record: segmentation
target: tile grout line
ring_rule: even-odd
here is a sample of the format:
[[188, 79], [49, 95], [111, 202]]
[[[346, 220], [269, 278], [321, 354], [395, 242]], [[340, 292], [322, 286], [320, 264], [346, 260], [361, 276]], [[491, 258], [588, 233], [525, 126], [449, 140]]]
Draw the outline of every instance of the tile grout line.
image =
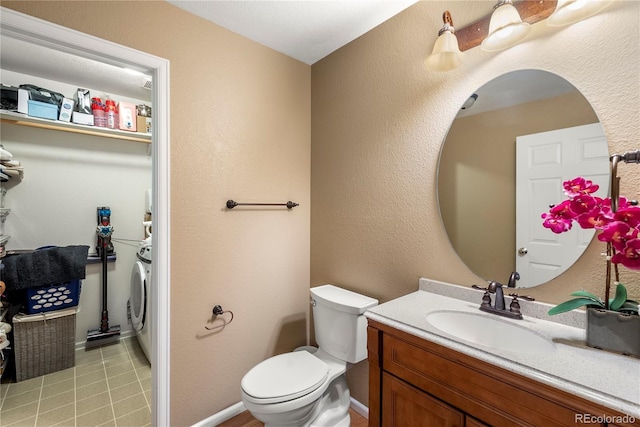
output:
[[109, 397], [110, 406], [113, 418], [113, 422], [117, 427], [114, 405], [113, 407], [113, 402], [111, 392], [111, 388], [109, 384], [109, 379], [107, 371], [106, 366], [103, 350], [102, 346], [100, 349], [101, 354], [101, 358], [104, 371], [106, 384]]
[[38, 399], [38, 403], [34, 423], [35, 426], [37, 426], [38, 416], [39, 418], [40, 412], [40, 408], [42, 399], [44, 384], [44, 374], [41, 378], [40, 387], [40, 394]]
[[[73, 374], [74, 382], [74, 400], [73, 398], [74, 404], [74, 427], [78, 427], [77, 424], [77, 372], [75, 364], [75, 360], [73, 369], [74, 375]], [[75, 359], [75, 353], [74, 355], [74, 361]]]
[[135, 366], [133, 362], [133, 359], [131, 355], [131, 351], [129, 351], [129, 347], [127, 345], [127, 353], [134, 369], [135, 374], [139, 385], [148, 408], [150, 411], [150, 402], [149, 402], [139, 375], [138, 376], [138, 371]]

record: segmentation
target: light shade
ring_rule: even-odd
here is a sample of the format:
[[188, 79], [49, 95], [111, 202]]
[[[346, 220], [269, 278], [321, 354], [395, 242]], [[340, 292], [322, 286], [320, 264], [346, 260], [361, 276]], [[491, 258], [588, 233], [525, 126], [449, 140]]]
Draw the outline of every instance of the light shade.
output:
[[425, 61], [426, 66], [432, 70], [441, 71], [448, 71], [458, 67], [462, 62], [462, 52], [460, 51], [453, 24], [453, 20], [448, 10], [443, 13], [442, 17], [444, 25], [440, 30], [431, 55], [429, 55]]
[[426, 58], [425, 63], [428, 68], [437, 71], [448, 71], [457, 68], [462, 62], [463, 55], [459, 48], [457, 39], [455, 35], [452, 31], [453, 27], [447, 28], [449, 24], [445, 24], [445, 27], [439, 36], [435, 43], [432, 54]]
[[558, 0], [555, 11], [549, 17], [546, 23], [550, 26], [562, 26], [571, 24], [587, 18], [594, 15], [599, 12], [612, 2], [614, 0]]
[[530, 30], [529, 24], [523, 23], [517, 10], [512, 4], [511, 0], [504, 0], [497, 4], [491, 17], [488, 36], [484, 39], [481, 45], [481, 49], [485, 51], [499, 51], [514, 46], [526, 37]]

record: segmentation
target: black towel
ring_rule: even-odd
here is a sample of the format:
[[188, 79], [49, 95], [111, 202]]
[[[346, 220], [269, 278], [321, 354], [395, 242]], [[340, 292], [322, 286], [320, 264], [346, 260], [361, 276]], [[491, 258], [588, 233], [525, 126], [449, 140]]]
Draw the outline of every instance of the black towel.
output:
[[89, 246], [67, 246], [65, 247], [54, 247], [36, 250], [34, 252], [6, 257], [2, 261], [5, 267], [1, 271], [2, 280], [6, 283], [7, 289], [16, 290], [44, 286], [48, 286], [73, 280], [85, 278]]

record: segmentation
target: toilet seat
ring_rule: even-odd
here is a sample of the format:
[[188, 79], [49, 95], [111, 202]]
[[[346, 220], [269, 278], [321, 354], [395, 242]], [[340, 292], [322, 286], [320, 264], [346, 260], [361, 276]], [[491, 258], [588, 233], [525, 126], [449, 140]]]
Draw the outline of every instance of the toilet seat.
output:
[[258, 364], [245, 375], [241, 382], [241, 387], [246, 398], [254, 403], [265, 404], [282, 402], [292, 400], [310, 393], [317, 389], [326, 382], [329, 372], [329, 366], [321, 360], [306, 351], [298, 351], [274, 356]]

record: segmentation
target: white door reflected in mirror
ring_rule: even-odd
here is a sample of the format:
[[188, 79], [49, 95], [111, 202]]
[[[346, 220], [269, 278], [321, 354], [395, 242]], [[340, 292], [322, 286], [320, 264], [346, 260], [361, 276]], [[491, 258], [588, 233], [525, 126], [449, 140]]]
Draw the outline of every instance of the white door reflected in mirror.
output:
[[558, 204], [565, 198], [562, 187], [564, 182], [581, 176], [592, 181], [601, 187], [595, 195], [606, 198], [609, 180], [609, 156], [604, 132], [599, 123], [516, 137], [516, 246], [526, 246], [527, 251], [524, 257], [519, 250], [515, 257], [516, 271], [520, 272], [521, 278], [518, 287], [528, 287], [547, 282], [561, 274], [577, 261], [593, 238], [594, 230], [574, 228], [563, 234], [550, 233], [542, 225], [540, 215], [548, 210], [550, 205]]

